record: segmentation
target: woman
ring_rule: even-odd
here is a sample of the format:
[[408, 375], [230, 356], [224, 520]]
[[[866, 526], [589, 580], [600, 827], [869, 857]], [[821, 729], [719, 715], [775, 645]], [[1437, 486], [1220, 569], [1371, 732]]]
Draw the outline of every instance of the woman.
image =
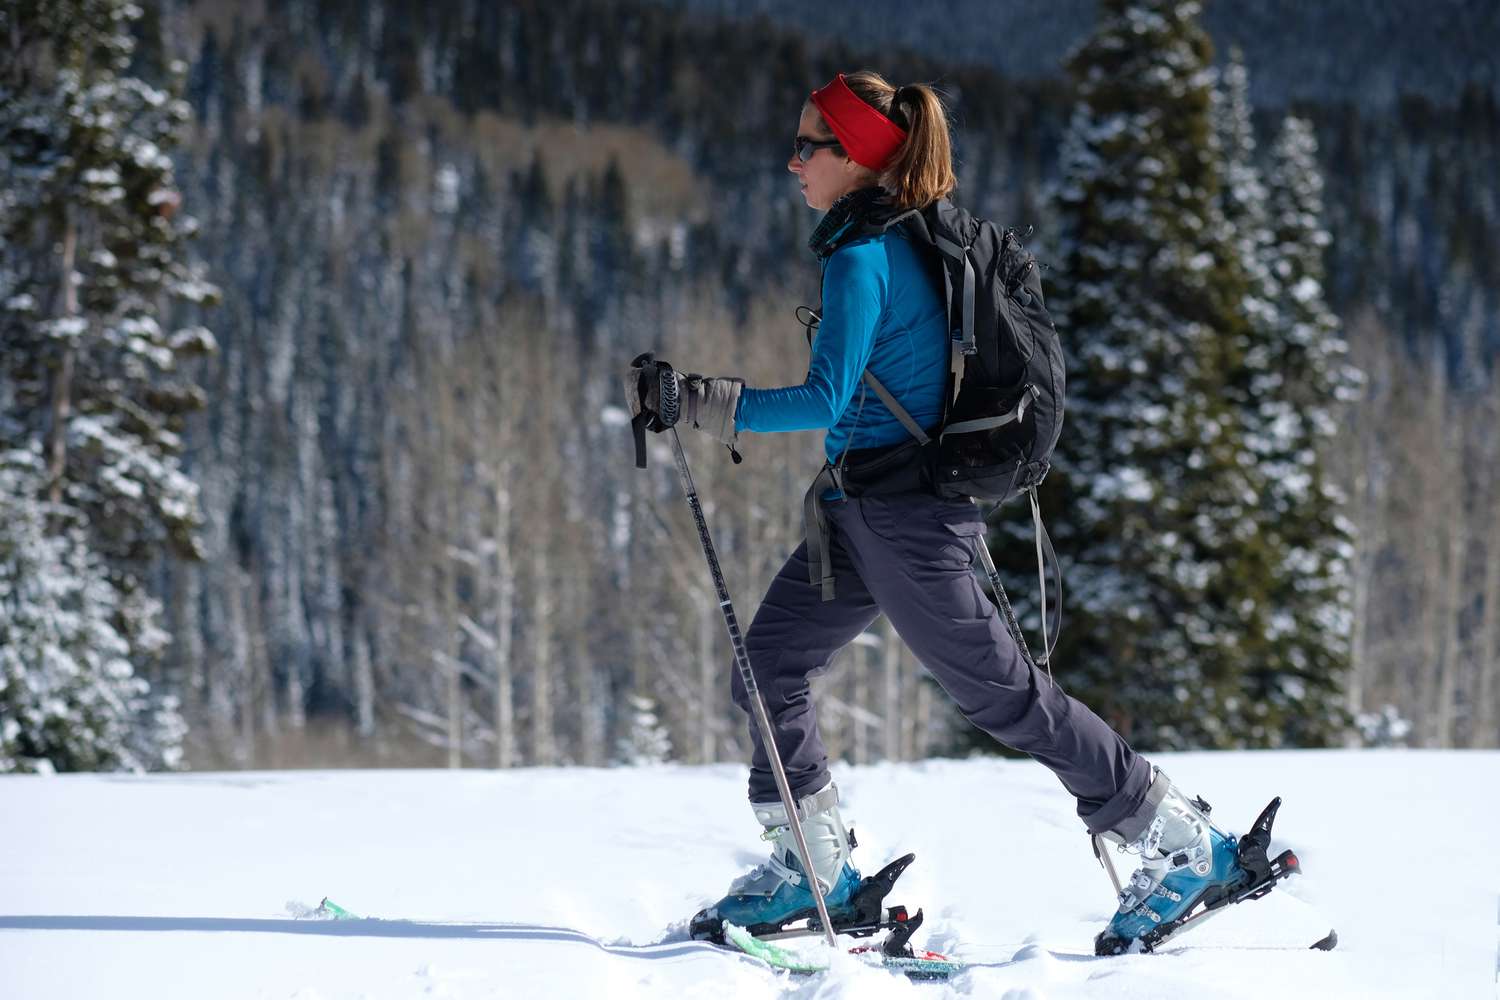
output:
[[[738, 433], [824, 429], [828, 465], [809, 495], [809, 538], [797, 547], [770, 586], [746, 636], [747, 653], [765, 699], [816, 872], [835, 923], [860, 880], [810, 697], [809, 677], [883, 613], [968, 719], [995, 739], [1048, 765], [1073, 797], [1087, 829], [1141, 854], [1144, 863], [1121, 895], [1121, 908], [1097, 942], [1100, 950], [1119, 951], [1160, 923], [1178, 918], [1207, 888], [1240, 880], [1234, 841], [1212, 827], [1205, 815], [1092, 711], [1041, 675], [1018, 648], [970, 569], [986, 529], [973, 502], [942, 499], [922, 489], [878, 496], [846, 494], [827, 473], [907, 442], [909, 432], [860, 380], [867, 369], [924, 428], [938, 424], [950, 361], [945, 304], [921, 248], [884, 222], [903, 211], [928, 208], [955, 188], [947, 116], [935, 92], [921, 84], [895, 88], [873, 71], [839, 75], [804, 104], [788, 165], [809, 207], [826, 213], [809, 244], [823, 266], [823, 308], [806, 380], [798, 386], [754, 390], [736, 379], [679, 376], [685, 421], [733, 447]], [[709, 928], [724, 918], [763, 933], [812, 913], [814, 904], [757, 729], [753, 724], [749, 800], [772, 848], [770, 860], [734, 882], [726, 896], [693, 921]], [[747, 713], [751, 708], [735, 670], [733, 698]], [[819, 580], [825, 552], [832, 580]]]

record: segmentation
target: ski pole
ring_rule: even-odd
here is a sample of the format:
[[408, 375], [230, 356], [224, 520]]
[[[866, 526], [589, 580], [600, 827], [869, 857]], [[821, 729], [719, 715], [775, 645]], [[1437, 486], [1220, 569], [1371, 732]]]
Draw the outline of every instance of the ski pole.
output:
[[[676, 428], [668, 427], [681, 484], [694, 517], [702, 547], [708, 562], [734, 653], [736, 665], [752, 706], [752, 713], [770, 762], [782, 802], [786, 809], [791, 829], [804, 866], [804, 875], [808, 878], [828, 945], [837, 946], [823, 891], [813, 867], [794, 799], [774, 737], [774, 732], [762, 695], [756, 682], [701, 505]], [[661, 383], [665, 390], [670, 380], [673, 392], [677, 386], [670, 376]]]

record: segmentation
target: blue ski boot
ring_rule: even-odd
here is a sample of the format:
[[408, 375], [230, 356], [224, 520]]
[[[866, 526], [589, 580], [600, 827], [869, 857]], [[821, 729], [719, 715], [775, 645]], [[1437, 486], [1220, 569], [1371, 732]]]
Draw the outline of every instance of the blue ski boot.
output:
[[1113, 955], [1132, 951], [1138, 942], [1141, 950], [1148, 951], [1174, 933], [1201, 903], [1210, 908], [1237, 900], [1237, 893], [1251, 882], [1251, 874], [1240, 865], [1240, 843], [1213, 826], [1208, 819], [1209, 806], [1201, 799], [1188, 800], [1175, 786], [1170, 786], [1145, 831], [1134, 841], [1123, 844], [1123, 850], [1141, 855], [1143, 862], [1120, 891], [1120, 907], [1105, 930], [1099, 934], [1095, 941], [1097, 955]]
[[[773, 846], [770, 859], [734, 881], [723, 899], [696, 914], [690, 923], [691, 937], [722, 941], [722, 922], [727, 920], [747, 929], [755, 937], [780, 932], [803, 920], [817, 922], [816, 904], [795, 844], [784, 806], [778, 803], [753, 803], [754, 813], [766, 830], [761, 836]], [[799, 818], [829, 914], [836, 930], [845, 922], [856, 918], [852, 901], [863, 880], [850, 859], [854, 840], [843, 824], [838, 807], [838, 789], [832, 783], [798, 801]]]

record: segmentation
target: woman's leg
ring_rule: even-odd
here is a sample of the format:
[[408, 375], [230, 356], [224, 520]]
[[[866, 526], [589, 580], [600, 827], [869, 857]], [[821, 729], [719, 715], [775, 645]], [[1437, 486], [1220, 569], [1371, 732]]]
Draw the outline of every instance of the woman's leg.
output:
[[830, 518], [839, 526], [855, 568], [898, 633], [974, 724], [1008, 746], [1027, 753], [1050, 768], [1078, 801], [1078, 812], [1092, 834], [1113, 831], [1129, 840], [1136, 838], [1149, 821], [1167, 788], [1164, 782], [1153, 783], [1152, 768], [1106, 722], [1027, 663], [971, 568], [986, 527], [975, 505], [966, 501], [944, 501], [916, 495], [856, 499], [830, 508]]
[[[822, 602], [820, 588], [809, 582], [807, 550], [805, 542], [794, 551], [769, 587], [746, 634], [747, 653], [776, 735], [776, 741], [793, 795], [797, 800], [823, 788], [829, 781], [826, 750], [819, 734], [808, 681], [813, 672], [826, 668], [834, 654], [868, 627], [880, 610], [851, 561], [841, 532], [830, 524], [830, 543], [838, 597], [834, 601]], [[753, 803], [779, 802], [779, 794], [764, 746], [752, 716], [749, 727], [753, 750], [748, 792]], [[752, 710], [737, 669], [731, 671], [734, 702], [748, 713]]]

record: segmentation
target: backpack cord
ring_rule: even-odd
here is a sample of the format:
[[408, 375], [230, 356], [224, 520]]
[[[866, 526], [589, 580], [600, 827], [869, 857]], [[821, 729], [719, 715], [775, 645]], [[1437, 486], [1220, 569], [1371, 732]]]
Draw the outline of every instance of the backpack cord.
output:
[[[1038, 668], [1045, 667], [1050, 683], [1056, 685], [1052, 674], [1051, 657], [1061, 630], [1062, 608], [1062, 585], [1061, 568], [1049, 536], [1042, 523], [1034, 489], [1027, 491], [1032, 495], [1034, 528], [1036, 533], [1039, 581], [1041, 585], [1041, 623], [1043, 656], [1038, 660], [1031, 652], [1001, 582], [986, 542], [981, 536], [980, 552], [981, 560], [1009, 632], [1028, 664]], [[1046, 615], [1046, 602], [1043, 552], [1050, 555], [1054, 570], [1054, 578], [1057, 589], [1057, 615], [1056, 628], [1049, 637]], [[997, 503], [984, 518], [985, 524], [1002, 505]]]
[[[1033, 517], [1039, 582], [1040, 617], [1043, 655], [1039, 662], [1047, 667], [1049, 678], [1051, 678], [1051, 656], [1060, 635], [1062, 611], [1062, 587], [1061, 570], [1049, 536], [1043, 525], [1035, 485], [1027, 490]], [[1046, 585], [1043, 552], [1044, 539], [1047, 550], [1051, 553], [1057, 588], [1057, 630], [1050, 639], [1048, 635]]]

